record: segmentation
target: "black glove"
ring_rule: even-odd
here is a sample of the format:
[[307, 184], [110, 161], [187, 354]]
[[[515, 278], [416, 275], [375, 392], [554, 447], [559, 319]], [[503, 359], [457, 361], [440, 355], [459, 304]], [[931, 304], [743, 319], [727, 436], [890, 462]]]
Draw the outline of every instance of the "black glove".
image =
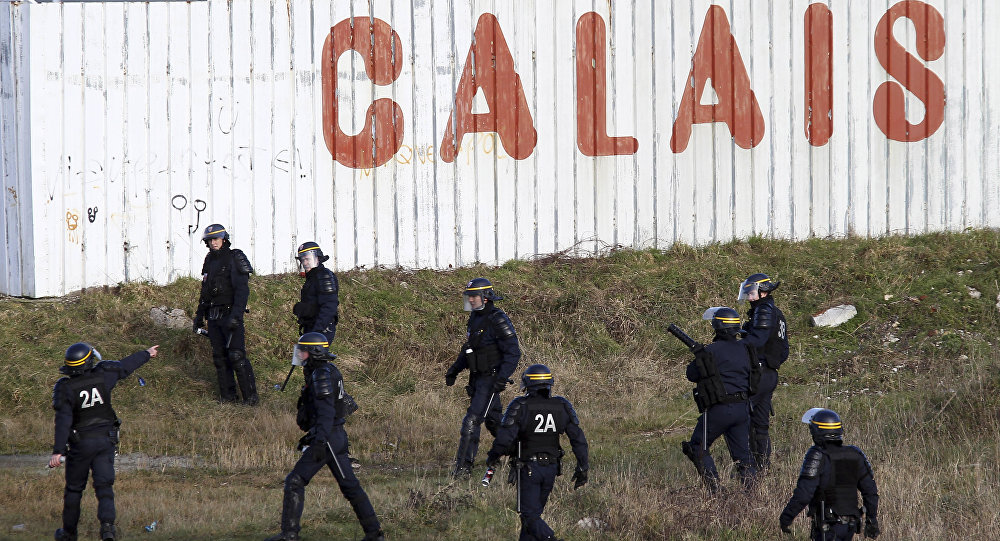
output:
[[445, 379], [447, 386], [453, 386], [455, 383], [457, 378], [458, 372], [450, 369], [446, 372]]
[[865, 523], [864, 534], [865, 538], [877, 538], [880, 534], [880, 528], [877, 519], [868, 518]]
[[327, 446], [326, 442], [317, 442], [313, 441], [308, 447], [305, 452], [311, 460], [318, 462], [327, 459]]
[[579, 488], [586, 484], [588, 480], [588, 471], [584, 470], [576, 469], [571, 479], [574, 483], [574, 490]]
[[783, 522], [780, 523], [780, 528], [783, 533], [790, 534], [792, 533], [790, 528], [790, 524], [787, 524]]
[[204, 327], [205, 323], [204, 317], [200, 314], [197, 314], [194, 319], [193, 322], [192, 330], [197, 333], [200, 329]]
[[492, 390], [495, 393], [500, 393], [506, 389], [507, 383], [507, 378], [500, 376], [496, 376], [496, 377], [493, 383]]

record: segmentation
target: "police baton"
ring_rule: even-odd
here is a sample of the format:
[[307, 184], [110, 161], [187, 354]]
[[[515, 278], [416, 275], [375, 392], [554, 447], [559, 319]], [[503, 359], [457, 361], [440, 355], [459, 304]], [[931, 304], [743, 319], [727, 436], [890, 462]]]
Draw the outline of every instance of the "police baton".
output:
[[281, 386], [280, 391], [282, 391], [283, 392], [294, 371], [296, 367], [294, 364], [289, 371]]

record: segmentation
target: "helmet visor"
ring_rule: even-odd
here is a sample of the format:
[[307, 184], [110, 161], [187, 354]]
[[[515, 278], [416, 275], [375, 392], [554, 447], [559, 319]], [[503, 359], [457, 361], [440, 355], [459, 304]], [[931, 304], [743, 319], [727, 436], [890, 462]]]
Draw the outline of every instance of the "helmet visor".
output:
[[470, 291], [468, 290], [463, 293], [464, 306], [464, 310], [468, 312], [481, 310], [485, 305], [485, 301], [481, 291]]
[[293, 353], [291, 361], [292, 366], [305, 366], [308, 356], [306, 351], [302, 345], [296, 344]]
[[825, 409], [825, 408], [814, 407], [806, 411], [802, 417], [801, 422], [807, 425], [811, 423], [813, 417], [816, 413]]
[[711, 307], [706, 310], [703, 314], [703, 320], [709, 321], [713, 320], [718, 310], [728, 307], [717, 306], [715, 307]]
[[743, 302], [749, 300], [754, 300], [749, 298], [758, 292], [760, 282], [747, 280], [742, 282], [739, 288], [737, 302]]
[[298, 259], [300, 268], [304, 272], [308, 272], [318, 266], [319, 262], [316, 250], [310, 250], [299, 255]]

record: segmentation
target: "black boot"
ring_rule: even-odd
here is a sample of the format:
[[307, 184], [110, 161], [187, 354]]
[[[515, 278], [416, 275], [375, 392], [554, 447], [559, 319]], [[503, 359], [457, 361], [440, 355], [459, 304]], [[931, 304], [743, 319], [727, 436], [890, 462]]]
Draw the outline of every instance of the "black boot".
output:
[[381, 529], [375, 532], [371, 532], [366, 534], [362, 541], [385, 541], [385, 537]]
[[77, 534], [68, 532], [62, 528], [60, 528], [55, 531], [54, 538], [57, 541], [77, 541]]
[[102, 523], [100, 529], [100, 539], [103, 541], [116, 541], [116, 533], [115, 526], [111, 523]]
[[472, 464], [467, 462], [456, 462], [455, 466], [450, 473], [450, 476], [457, 479], [467, 479], [471, 477], [472, 473]]

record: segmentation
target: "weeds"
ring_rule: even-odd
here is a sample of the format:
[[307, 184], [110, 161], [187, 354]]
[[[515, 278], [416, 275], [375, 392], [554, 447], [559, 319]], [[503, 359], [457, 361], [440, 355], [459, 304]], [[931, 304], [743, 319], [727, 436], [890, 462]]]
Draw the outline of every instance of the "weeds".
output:
[[[349, 390], [362, 407], [347, 423], [360, 478], [392, 539], [510, 539], [518, 530], [514, 491], [499, 474], [490, 488], [447, 478], [467, 400], [459, 385], [445, 388], [442, 375], [460, 346], [465, 320], [460, 293], [466, 280], [485, 274], [494, 282], [519, 334], [524, 355], [520, 368], [541, 361], [554, 369], [557, 392], [573, 400], [591, 445], [591, 483], [577, 492], [561, 477], [544, 515], [561, 536], [571, 539], [781, 539], [776, 523], [810, 442], [799, 416], [811, 406], [832, 407], [845, 419], [846, 439], [868, 453], [881, 488], [883, 533], [886, 539], [990, 539], [1000, 525], [1000, 439], [1000, 381], [997, 352], [1000, 234], [984, 230], [906, 238], [783, 241], [761, 238], [696, 248], [679, 245], [663, 251], [612, 250], [579, 259], [557, 254], [491, 268], [480, 266], [449, 271], [382, 269], [341, 273], [341, 321], [334, 347]], [[294, 413], [301, 372], [293, 375], [285, 394], [272, 389], [284, 379], [297, 330], [291, 311], [302, 280], [292, 274], [252, 278], [247, 342], [263, 401], [257, 408], [218, 404], [208, 342], [192, 333], [155, 328], [147, 315], [153, 305], [193, 310], [199, 282], [186, 278], [164, 287], [138, 283], [83, 292], [59, 300], [0, 299], [0, 346], [10, 359], [0, 378], [0, 453], [48, 455], [52, 437], [51, 389], [66, 346], [81, 339], [93, 342], [107, 358], [119, 358], [158, 342], [162, 353], [139, 371], [147, 386], [124, 380], [114, 392], [114, 405], [123, 422], [123, 455], [191, 457], [187, 467], [163, 464], [121, 470], [116, 483], [120, 527], [132, 538], [154, 519], [161, 522], [156, 534], [175, 539], [257, 539], [277, 528], [283, 479], [296, 460]], [[775, 299], [788, 318], [792, 350], [775, 397], [774, 466], [759, 488], [745, 495], [736, 481], [727, 480], [725, 496], [708, 498], [679, 449], [697, 420], [683, 371], [690, 354], [664, 331], [675, 322], [698, 340], [710, 338], [700, 313], [711, 305], [733, 305], [737, 286], [749, 273], [763, 271], [783, 281]], [[36, 468], [0, 467], [0, 533], [23, 522], [19, 539], [49, 539], [61, 514], [62, 470], [46, 471], [42, 458]], [[331, 476], [321, 472], [307, 489], [303, 536], [314, 539], [360, 537], [360, 530]], [[810, 315], [840, 303], [854, 303], [860, 314], [834, 329], [809, 327]], [[81, 534], [95, 536], [94, 498], [85, 494]], [[730, 466], [721, 440], [713, 449], [721, 470]], [[794, 527], [798, 539], [806, 536], [807, 521], [800, 516]], [[591, 530], [574, 526], [582, 518], [596, 519]], [[493, 440], [484, 432], [480, 458]]]

